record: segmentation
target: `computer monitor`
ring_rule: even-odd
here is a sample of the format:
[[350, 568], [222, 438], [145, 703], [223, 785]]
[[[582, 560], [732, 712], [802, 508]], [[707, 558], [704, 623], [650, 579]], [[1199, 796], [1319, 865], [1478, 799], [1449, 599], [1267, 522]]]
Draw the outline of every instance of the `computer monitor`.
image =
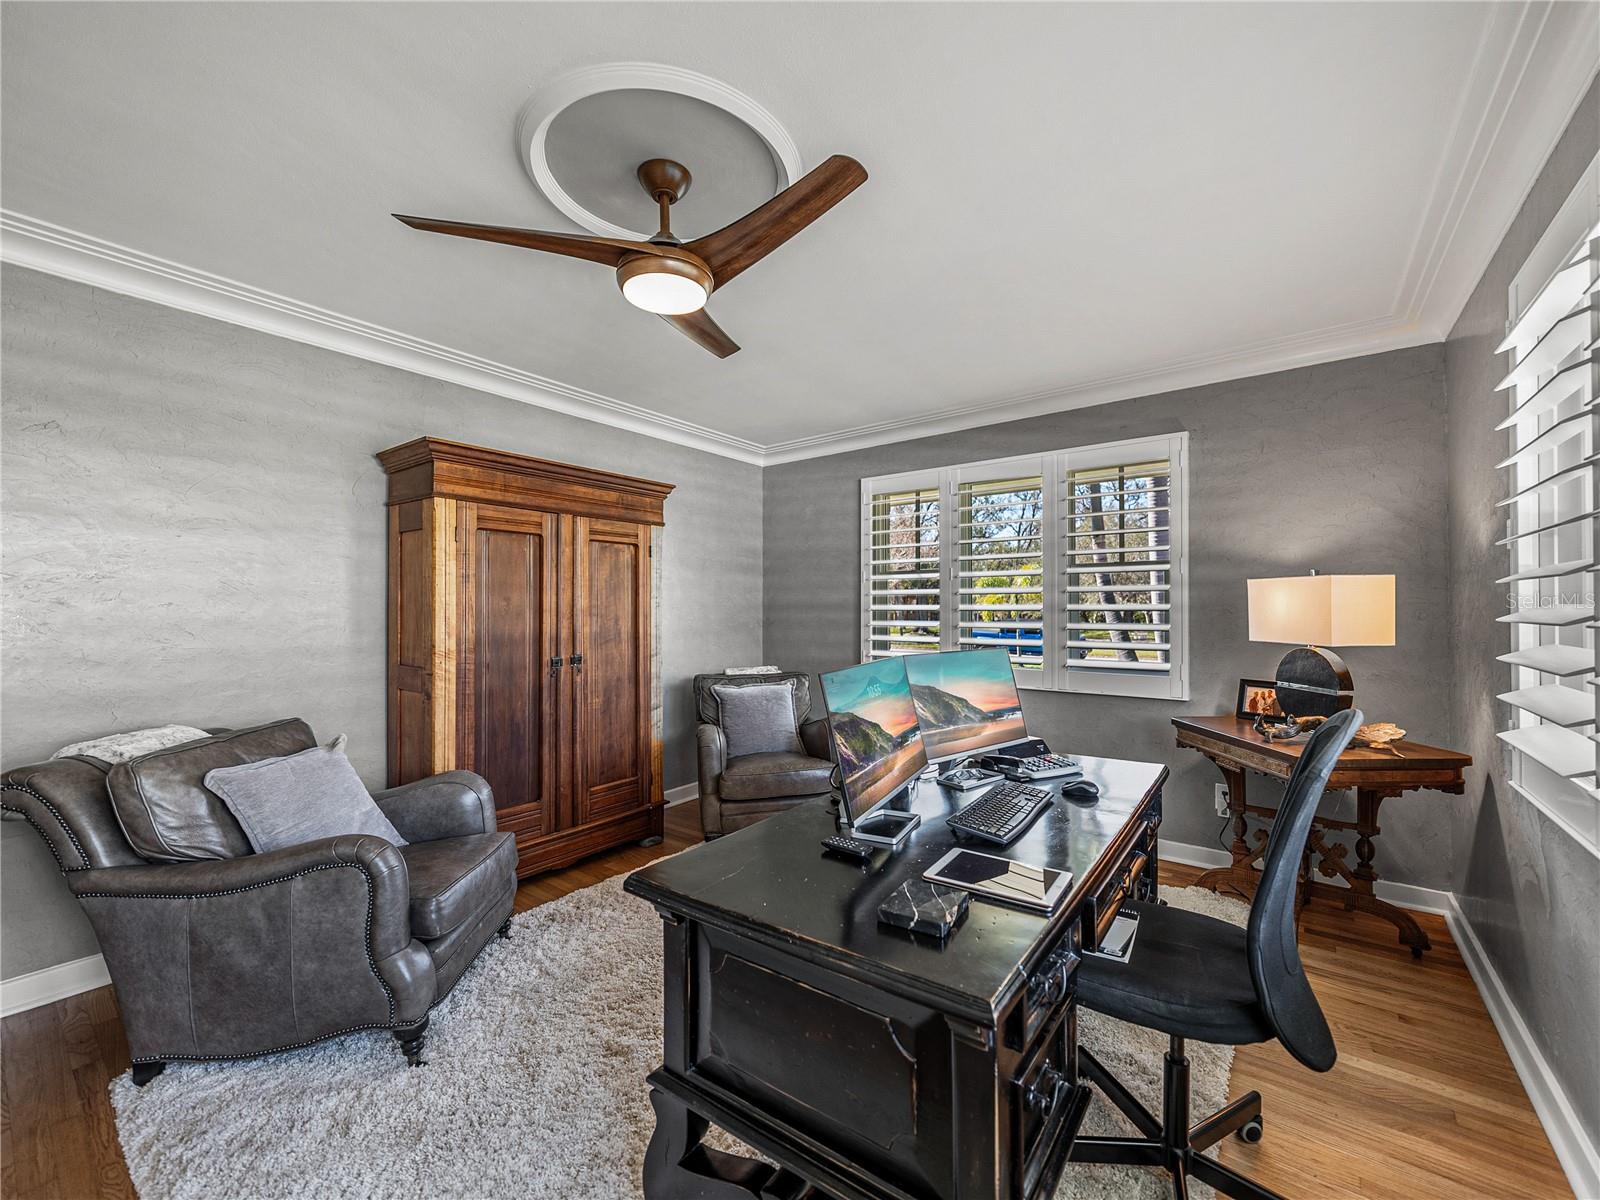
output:
[[849, 823], [856, 827], [890, 801], [928, 764], [904, 663], [895, 657], [821, 674], [820, 678], [836, 760], [840, 768], [842, 797]]
[[953, 760], [1028, 739], [1028, 734], [1009, 656], [1004, 649], [993, 648], [908, 656], [905, 663], [913, 702], [928, 758], [934, 762]]

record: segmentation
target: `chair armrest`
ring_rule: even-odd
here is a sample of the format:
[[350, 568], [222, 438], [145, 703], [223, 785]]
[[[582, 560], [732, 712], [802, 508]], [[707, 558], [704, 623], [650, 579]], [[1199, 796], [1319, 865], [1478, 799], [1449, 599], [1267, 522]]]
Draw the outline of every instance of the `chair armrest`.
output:
[[815, 758], [831, 761], [833, 757], [831, 750], [827, 721], [823, 718], [804, 722], [799, 731], [801, 741], [807, 754]]
[[722, 833], [720, 789], [720, 779], [726, 764], [726, 741], [722, 729], [714, 724], [703, 723], [698, 726], [697, 733], [699, 800], [703, 833], [709, 837]]
[[479, 775], [466, 771], [451, 771], [397, 787], [373, 793], [373, 799], [407, 842], [421, 842], [497, 831], [495, 806], [491, 786]]
[[720, 778], [726, 766], [726, 742], [724, 733], [719, 726], [711, 724], [700, 724], [697, 731], [698, 771], [701, 796], [720, 792]]
[[[73, 893], [80, 899], [204, 899], [249, 892], [267, 893], [311, 872], [341, 868], [360, 872], [366, 879], [371, 911], [370, 944], [374, 958], [383, 959], [399, 952], [410, 943], [410, 889], [406, 862], [390, 841], [371, 835], [344, 835], [232, 859], [103, 868], [71, 872], [66, 877]], [[355, 914], [365, 922], [367, 913]]]

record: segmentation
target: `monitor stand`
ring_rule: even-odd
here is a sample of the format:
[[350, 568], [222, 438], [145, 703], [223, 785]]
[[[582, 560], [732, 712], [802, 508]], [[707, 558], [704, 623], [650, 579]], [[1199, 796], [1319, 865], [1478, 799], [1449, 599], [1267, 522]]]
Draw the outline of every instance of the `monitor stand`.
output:
[[935, 781], [939, 786], [951, 788], [962, 791], [985, 786], [1004, 779], [1003, 774], [984, 768], [972, 766], [973, 756], [960, 759], [952, 760], [936, 769]]
[[878, 809], [864, 817], [849, 829], [849, 835], [858, 840], [896, 850], [907, 841], [912, 833], [921, 823], [921, 815], [884, 809]]

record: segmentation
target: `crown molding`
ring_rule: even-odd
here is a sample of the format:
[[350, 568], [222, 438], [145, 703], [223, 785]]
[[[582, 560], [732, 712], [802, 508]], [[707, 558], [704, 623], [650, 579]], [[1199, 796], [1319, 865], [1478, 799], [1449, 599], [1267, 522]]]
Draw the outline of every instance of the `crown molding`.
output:
[[1075, 385], [767, 445], [740, 438], [162, 258], [156, 257], [16, 212], [0, 209], [0, 260], [9, 263], [599, 423], [760, 466], [793, 461], [1026, 417], [1235, 379], [1439, 340], [1437, 334], [1384, 319], [1282, 338], [1231, 351]]
[[684, 446], [758, 465], [763, 461], [760, 445], [596, 393], [165, 259], [153, 256], [13, 211], [0, 209], [0, 260], [9, 263], [237, 325]]
[[764, 445], [83, 234], [39, 219], [0, 209], [0, 260], [758, 466], [783, 463], [1404, 348], [1445, 340], [1600, 67], [1600, 4], [1529, 0], [1522, 4], [1488, 6], [1484, 31], [1390, 314], [1368, 321], [1322, 329], [1072, 385]]
[[1395, 299], [1395, 314], [1447, 337], [1600, 69], [1600, 4], [1528, 0], [1517, 5], [1486, 5], [1485, 28], [1457, 112], [1454, 126]]
[[1060, 389], [1052, 389], [896, 421], [880, 423], [764, 446], [763, 465], [774, 465], [1130, 399], [1134, 399], [1441, 341], [1437, 332], [1386, 318], [1270, 340], [1227, 352], [1183, 360], [1141, 371], [1116, 375]]

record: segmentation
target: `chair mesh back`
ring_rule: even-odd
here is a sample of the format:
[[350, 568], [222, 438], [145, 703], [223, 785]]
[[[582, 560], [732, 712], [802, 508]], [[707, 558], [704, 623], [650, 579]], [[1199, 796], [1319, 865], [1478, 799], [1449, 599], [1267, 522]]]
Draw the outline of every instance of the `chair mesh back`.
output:
[[1359, 709], [1336, 713], [1313, 732], [1291, 775], [1272, 829], [1264, 867], [1251, 910], [1247, 934], [1250, 965], [1257, 997], [1285, 1048], [1299, 1061], [1318, 1072], [1331, 1069], [1337, 1056], [1333, 1038], [1301, 964], [1297, 943], [1296, 902], [1299, 870], [1312, 822], [1332, 770], [1364, 718]]

